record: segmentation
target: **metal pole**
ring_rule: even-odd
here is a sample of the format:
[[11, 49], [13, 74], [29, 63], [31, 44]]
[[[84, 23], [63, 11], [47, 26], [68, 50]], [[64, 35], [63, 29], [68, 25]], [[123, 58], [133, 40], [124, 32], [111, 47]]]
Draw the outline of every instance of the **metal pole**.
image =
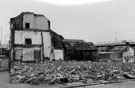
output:
[[115, 39], [117, 45], [117, 31], [115, 31]]
[[1, 30], [1, 50], [0, 48], [1, 52], [0, 50], [1, 53], [0, 53], [2, 56], [2, 28], [0, 28]]
[[1, 46], [2, 44], [2, 27], [1, 29]]

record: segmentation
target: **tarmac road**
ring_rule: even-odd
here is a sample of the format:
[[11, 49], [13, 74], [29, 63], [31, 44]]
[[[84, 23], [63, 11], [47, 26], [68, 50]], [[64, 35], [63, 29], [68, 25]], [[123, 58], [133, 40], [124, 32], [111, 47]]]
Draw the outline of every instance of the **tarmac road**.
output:
[[[58, 88], [62, 87], [63, 88], [63, 85], [51, 85], [53, 86], [49, 85], [36, 85], [22, 84], [9, 84], [8, 80], [9, 82], [9, 76], [8, 72], [0, 72], [0, 88]], [[135, 81], [129, 81], [127, 82], [120, 83], [106, 84], [104, 86], [104, 84], [92, 86], [82, 87], [77, 87], [80, 88], [135, 88]]]

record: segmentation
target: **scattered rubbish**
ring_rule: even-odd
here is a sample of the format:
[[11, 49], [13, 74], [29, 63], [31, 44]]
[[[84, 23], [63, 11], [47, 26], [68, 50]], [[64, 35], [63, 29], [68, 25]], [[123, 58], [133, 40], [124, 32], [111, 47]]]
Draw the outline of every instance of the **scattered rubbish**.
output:
[[57, 83], [59, 84], [64, 83], [83, 82], [87, 84], [90, 84], [96, 81], [99, 82], [103, 83], [110, 82], [117, 80], [119, 80], [125, 78], [135, 78], [135, 75], [131, 75], [135, 73], [134, 67], [135, 69], [135, 64], [133, 63], [124, 63], [120, 62], [116, 63], [110, 62], [109, 63], [103, 62], [93, 62], [79, 61], [81, 62], [73, 61], [46, 61], [43, 63], [14, 63], [14, 65], [11, 69], [10, 80], [11, 83], [24, 83], [33, 84], [35, 85], [43, 83], [48, 84], [53, 84]]

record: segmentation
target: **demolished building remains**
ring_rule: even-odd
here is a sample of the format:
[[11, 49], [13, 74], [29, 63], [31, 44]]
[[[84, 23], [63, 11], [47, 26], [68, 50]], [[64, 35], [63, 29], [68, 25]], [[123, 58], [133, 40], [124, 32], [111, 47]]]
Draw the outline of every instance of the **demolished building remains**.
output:
[[56, 49], [52, 41], [55, 38], [52, 36], [57, 36], [55, 40], [57, 40], [54, 42], [59, 42], [57, 38], [59, 38], [60, 35], [59, 35], [51, 30], [50, 27], [50, 21], [45, 16], [40, 14], [36, 14], [32, 12], [22, 12], [21, 14], [16, 17], [10, 19], [10, 23], [11, 37], [10, 52], [10, 56], [11, 60], [18, 61], [44, 61], [46, 59], [50, 59], [50, 60], [54, 59], [55, 53], [59, 54], [59, 56], [55, 55], [57, 56], [57, 60], [59, 58], [63, 59], [63, 50], [61, 48], [57, 47], [57, 50], [54, 49]]
[[98, 52], [96, 47], [92, 42], [88, 42], [88, 43], [82, 40], [66, 39], [61, 35], [58, 34], [52, 30], [51, 30], [50, 26], [50, 22], [48, 18], [47, 19], [44, 15], [38, 14], [36, 14], [32, 12], [22, 12], [21, 14], [15, 17], [10, 19], [10, 30], [11, 34], [10, 41], [10, 60], [13, 61], [27, 62], [31, 61], [36, 62], [41, 62], [45, 60], [95, 60], [96, 57]]
[[64, 55], [66, 60], [75, 60], [79, 61], [83, 60], [96, 61], [98, 57], [98, 52], [96, 46], [92, 43], [88, 43], [83, 40], [75, 39], [65, 39], [63, 40], [64, 44], [64, 53], [65, 51]]

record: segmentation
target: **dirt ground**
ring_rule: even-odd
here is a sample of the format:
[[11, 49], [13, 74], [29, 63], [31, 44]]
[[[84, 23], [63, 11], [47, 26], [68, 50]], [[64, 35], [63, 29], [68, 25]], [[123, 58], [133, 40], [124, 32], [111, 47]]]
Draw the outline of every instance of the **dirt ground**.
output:
[[8, 72], [0, 72], [0, 88], [21, 88], [19, 87], [24, 88], [59, 88], [63, 86], [61, 85], [52, 85], [54, 86], [48, 85], [36, 85], [22, 84], [9, 84], [9, 76]]
[[[9, 76], [8, 72], [0, 72], [0, 88], [20, 88], [18, 87], [25, 88], [64, 88], [63, 85], [36, 85], [22, 84], [9, 84], [8, 80], [9, 82]], [[128, 82], [120, 83], [107, 84], [103, 85], [105, 84], [91, 86], [83, 87], [77, 87], [80, 88], [134, 88], [135, 86], [135, 81], [126, 81]]]

